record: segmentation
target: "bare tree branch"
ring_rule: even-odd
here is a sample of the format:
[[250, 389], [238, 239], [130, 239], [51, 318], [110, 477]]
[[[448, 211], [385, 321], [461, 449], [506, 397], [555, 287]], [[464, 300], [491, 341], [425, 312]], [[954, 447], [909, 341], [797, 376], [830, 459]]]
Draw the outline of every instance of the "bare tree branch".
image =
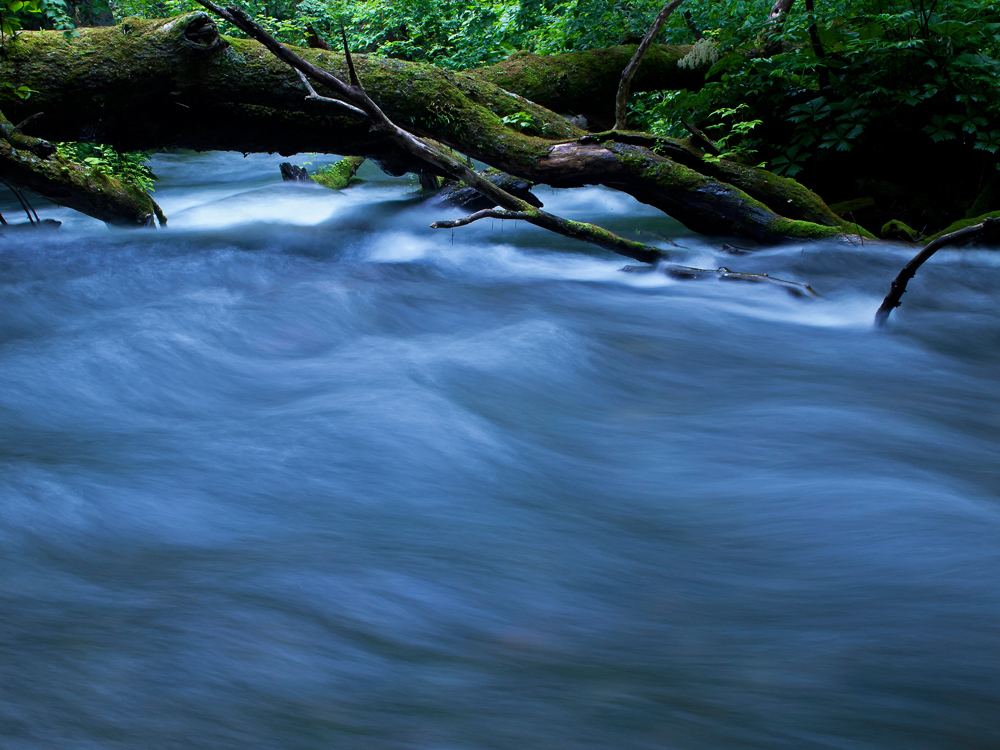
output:
[[436, 221], [430, 225], [431, 228], [438, 229], [456, 228], [470, 224], [481, 219], [489, 218], [507, 220], [530, 220], [530, 215], [520, 212], [505, 211], [501, 209], [483, 209], [465, 217], [456, 220]]
[[355, 68], [347, 40], [345, 27], [341, 23], [341, 33], [344, 52], [349, 71], [349, 75], [352, 86], [360, 89], [361, 87]]
[[669, 16], [685, 0], [671, 0], [661, 9], [650, 28], [636, 50], [632, 58], [622, 73], [621, 79], [616, 98], [616, 119], [614, 130], [619, 131], [625, 130], [627, 126], [627, 103], [631, 82], [644, 57]]
[[349, 113], [365, 119], [369, 119], [367, 115], [364, 111], [339, 100], [319, 95], [301, 70], [295, 69], [297, 74], [309, 93], [306, 99], [318, 101], [334, 105]]

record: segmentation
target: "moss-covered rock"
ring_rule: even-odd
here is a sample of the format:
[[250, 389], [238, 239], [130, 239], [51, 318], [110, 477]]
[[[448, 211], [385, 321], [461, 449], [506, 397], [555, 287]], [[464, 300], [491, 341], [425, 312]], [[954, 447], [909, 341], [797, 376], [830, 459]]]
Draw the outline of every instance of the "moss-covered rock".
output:
[[363, 157], [345, 157], [337, 162], [321, 170], [312, 176], [313, 181], [330, 189], [341, 190], [364, 181], [356, 177], [356, 173], [365, 160]]
[[911, 243], [915, 243], [919, 238], [919, 233], [901, 221], [893, 219], [884, 224], [880, 232], [880, 238], [887, 240], [897, 240]]

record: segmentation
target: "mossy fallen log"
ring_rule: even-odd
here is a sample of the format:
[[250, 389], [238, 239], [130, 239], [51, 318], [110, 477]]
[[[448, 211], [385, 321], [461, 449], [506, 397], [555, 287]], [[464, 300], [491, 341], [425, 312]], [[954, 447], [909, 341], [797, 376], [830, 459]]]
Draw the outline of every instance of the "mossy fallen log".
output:
[[164, 221], [158, 207], [145, 191], [67, 160], [58, 155], [54, 146], [46, 141], [22, 134], [0, 113], [0, 179], [42, 196], [58, 204], [74, 209], [110, 224], [124, 226], [148, 226], [154, 224], [154, 218], [158, 216]]
[[[469, 71], [485, 80], [555, 112], [579, 115], [606, 121], [609, 125], [614, 122], [615, 95], [624, 69], [636, 51], [636, 44], [546, 56], [518, 52], [500, 63]], [[653, 45], [647, 52], [630, 86], [632, 92], [688, 89], [697, 91], [704, 83], [705, 69], [679, 67], [677, 63], [690, 53], [691, 45]]]
[[[54, 32], [26, 32], [9, 43], [0, 74], [39, 91], [27, 102], [0, 99], [14, 118], [45, 112], [32, 125], [34, 134], [54, 140], [94, 140], [131, 150], [171, 147], [290, 153], [321, 152], [370, 157], [392, 174], [427, 168], [371, 127], [364, 118], [322, 100], [310, 99], [297, 74], [252, 40], [220, 37], [207, 13], [192, 13], [156, 22], [128, 18], [117, 27], [85, 29], [73, 40]], [[486, 80], [481, 73], [457, 73], [422, 64], [358, 55], [356, 68], [367, 92], [392, 120], [413, 134], [423, 135], [517, 177], [557, 187], [607, 185], [663, 210], [696, 232], [743, 236], [766, 242], [837, 237], [854, 231], [799, 183], [725, 161], [712, 165], [682, 141], [643, 142], [643, 134], [616, 134], [597, 140], [559, 115]], [[347, 73], [342, 55], [322, 50], [297, 49], [302, 58], [343, 78]]]
[[973, 226], [981, 224], [988, 219], [1000, 219], [1000, 210], [986, 212], [982, 215], [975, 217], [963, 219], [956, 221], [939, 232], [936, 233], [927, 238], [930, 242], [945, 236]]

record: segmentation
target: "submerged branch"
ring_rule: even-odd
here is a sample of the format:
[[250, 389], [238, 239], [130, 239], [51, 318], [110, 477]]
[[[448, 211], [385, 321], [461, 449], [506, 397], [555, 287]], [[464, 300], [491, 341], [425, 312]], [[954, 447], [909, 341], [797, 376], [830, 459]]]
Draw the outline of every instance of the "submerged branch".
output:
[[647, 273], [655, 270], [679, 280], [686, 280], [708, 278], [715, 278], [725, 281], [736, 281], [759, 284], [767, 284], [779, 286], [794, 296], [806, 298], [818, 298], [819, 296], [810, 285], [776, 278], [763, 274], [735, 272], [725, 267], [721, 267], [717, 269], [706, 269], [669, 264], [662, 264], [654, 268], [647, 266], [626, 266], [622, 270], [626, 272], [637, 273]]

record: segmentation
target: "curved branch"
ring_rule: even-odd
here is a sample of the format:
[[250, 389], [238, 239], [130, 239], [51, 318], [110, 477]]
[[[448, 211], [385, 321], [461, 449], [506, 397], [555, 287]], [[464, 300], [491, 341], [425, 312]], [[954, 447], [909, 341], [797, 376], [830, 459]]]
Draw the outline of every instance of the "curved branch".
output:
[[905, 265], [890, 285], [890, 289], [876, 313], [875, 325], [882, 328], [893, 309], [901, 305], [901, 300], [909, 280], [913, 278], [919, 267], [943, 247], [972, 239], [980, 236], [991, 239], [1000, 238], [1000, 218], [986, 218], [981, 223], [941, 236], [927, 245]]

